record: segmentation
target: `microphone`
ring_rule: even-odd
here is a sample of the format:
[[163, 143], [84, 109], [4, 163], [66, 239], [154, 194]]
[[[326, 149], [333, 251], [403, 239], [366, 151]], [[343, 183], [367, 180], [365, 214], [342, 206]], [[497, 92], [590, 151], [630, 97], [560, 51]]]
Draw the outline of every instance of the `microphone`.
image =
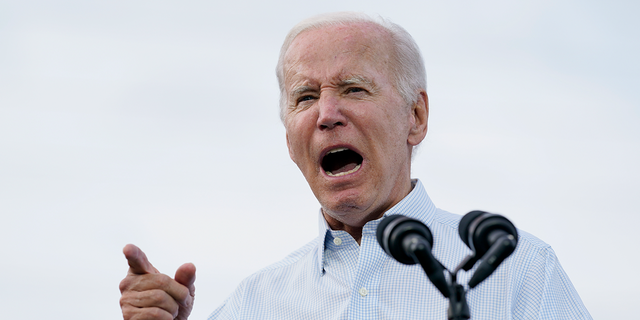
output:
[[395, 214], [388, 216], [381, 221], [377, 229], [377, 238], [378, 242], [385, 252], [396, 260], [407, 265], [420, 264], [430, 280], [445, 297], [449, 297], [449, 285], [444, 274], [444, 267], [431, 253], [433, 245], [433, 237], [428, 227], [419, 221], [405, 216]]
[[512, 254], [517, 245], [518, 237], [517, 229], [510, 221], [501, 215], [493, 214], [482, 211], [471, 211], [460, 220], [458, 232], [462, 240], [473, 252], [462, 268], [466, 271], [470, 270], [479, 258], [481, 262], [469, 282], [469, 287], [473, 288], [492, 274], [496, 269], [508, 256]]

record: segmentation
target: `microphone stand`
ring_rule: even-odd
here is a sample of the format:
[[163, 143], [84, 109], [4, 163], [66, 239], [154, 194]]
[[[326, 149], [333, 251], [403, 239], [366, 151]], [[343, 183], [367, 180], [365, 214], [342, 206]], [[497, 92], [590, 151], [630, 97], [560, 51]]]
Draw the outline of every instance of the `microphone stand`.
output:
[[456, 278], [456, 274], [450, 272], [451, 278], [449, 301], [448, 320], [459, 320], [470, 319], [470, 310], [466, 298], [466, 291], [463, 286], [457, 283]]
[[[457, 282], [457, 274], [462, 269], [468, 271], [474, 265], [476, 261], [473, 254], [468, 256], [451, 272], [439, 263], [439, 268], [434, 268], [433, 263], [436, 259], [422, 259], [424, 248], [420, 248], [413, 253], [419, 265], [420, 264], [430, 280], [449, 301], [448, 320], [463, 320], [470, 319], [470, 311], [466, 297], [467, 292], [463, 286]], [[450, 276], [451, 281], [446, 281], [444, 275], [444, 271], [448, 272]], [[434, 272], [434, 269], [438, 270], [439, 272]], [[443, 277], [437, 276], [438, 273]]]
[[[474, 252], [463, 259], [463, 260], [452, 272], [447, 269], [431, 255], [430, 250], [431, 248], [428, 243], [423, 245], [424, 241], [419, 241], [412, 239], [414, 241], [406, 241], [407, 245], [405, 249], [408, 249], [415, 261], [419, 263], [431, 281], [445, 297], [449, 298], [448, 320], [459, 320], [470, 319], [470, 310], [466, 298], [466, 291], [462, 285], [457, 282], [457, 275], [460, 270], [469, 271], [475, 264], [478, 260]], [[471, 289], [487, 278], [497, 267], [500, 263], [514, 251], [517, 244], [517, 241], [514, 236], [505, 232], [498, 233], [499, 238], [483, 256], [483, 260], [478, 267], [468, 284]], [[444, 271], [448, 272], [451, 280], [448, 282], [444, 276]]]
[[[461, 320], [470, 319], [470, 310], [466, 298], [466, 291], [462, 285], [457, 283], [457, 274], [460, 269], [474, 261], [470, 261], [474, 255], [468, 257], [452, 272], [443, 267], [430, 253], [430, 246], [421, 241], [418, 241], [418, 237], [413, 238], [409, 238], [405, 243], [410, 254], [422, 267], [428, 277], [431, 281], [442, 294], [449, 299], [448, 320]], [[444, 275], [444, 271], [449, 273], [451, 281], [447, 281]]]

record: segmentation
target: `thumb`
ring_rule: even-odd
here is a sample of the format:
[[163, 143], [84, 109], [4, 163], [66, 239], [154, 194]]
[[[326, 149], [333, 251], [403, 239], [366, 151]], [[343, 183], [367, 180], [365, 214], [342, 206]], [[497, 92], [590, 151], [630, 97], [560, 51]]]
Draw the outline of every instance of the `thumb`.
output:
[[190, 263], [185, 263], [177, 269], [175, 276], [175, 280], [179, 283], [185, 286], [189, 289], [190, 294], [193, 296], [195, 292], [195, 288], [194, 284], [196, 277], [196, 268], [194, 264]]
[[129, 272], [131, 274], [137, 274], [158, 273], [158, 270], [151, 264], [143, 251], [136, 246], [132, 244], [128, 244], [123, 248], [123, 252], [127, 260], [130, 267]]

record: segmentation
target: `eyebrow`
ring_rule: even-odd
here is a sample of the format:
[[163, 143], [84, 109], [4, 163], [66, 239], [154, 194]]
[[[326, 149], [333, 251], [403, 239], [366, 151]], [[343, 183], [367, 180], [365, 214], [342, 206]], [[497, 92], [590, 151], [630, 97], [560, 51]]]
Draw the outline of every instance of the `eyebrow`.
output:
[[306, 92], [312, 91], [314, 89], [310, 86], [304, 85], [296, 87], [291, 93], [291, 96], [296, 96], [302, 94]]
[[[352, 85], [365, 84], [375, 88], [377, 87], [374, 82], [362, 76], [357, 75], [353, 75], [339, 81], [337, 85], [341, 87]], [[293, 97], [301, 95], [307, 92], [316, 90], [315, 87], [307, 85], [296, 86], [291, 92], [289, 96]]]
[[355, 75], [354, 75], [340, 81], [339, 84], [341, 86], [357, 84], [366, 84], [372, 86], [374, 86], [374, 82], [361, 76]]

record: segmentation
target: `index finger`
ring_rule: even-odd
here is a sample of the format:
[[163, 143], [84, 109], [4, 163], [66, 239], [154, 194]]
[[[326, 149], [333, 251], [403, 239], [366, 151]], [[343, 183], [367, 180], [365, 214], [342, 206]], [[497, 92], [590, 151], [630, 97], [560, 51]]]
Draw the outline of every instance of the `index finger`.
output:
[[127, 260], [130, 267], [129, 270], [129, 274], [137, 274], [158, 273], [158, 270], [151, 264], [143, 251], [136, 246], [132, 244], [128, 244], [123, 248], [123, 252]]

